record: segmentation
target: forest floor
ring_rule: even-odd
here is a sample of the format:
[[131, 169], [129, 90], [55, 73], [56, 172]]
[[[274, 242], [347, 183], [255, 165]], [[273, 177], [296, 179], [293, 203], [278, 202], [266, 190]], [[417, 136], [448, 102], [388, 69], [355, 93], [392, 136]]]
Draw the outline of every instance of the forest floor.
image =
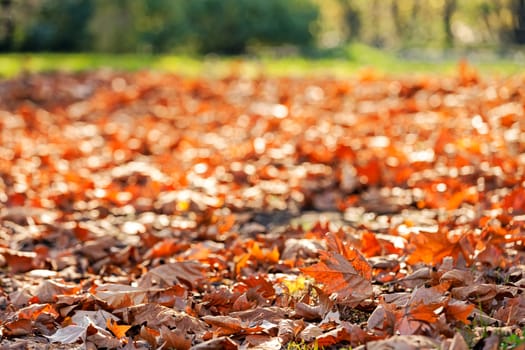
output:
[[103, 70], [75, 73], [26, 74], [0, 83], [0, 347], [39, 349], [113, 348], [132, 349], [292, 349], [393, 348], [416, 349], [525, 349], [525, 77], [516, 75], [505, 78], [482, 77], [463, 61], [453, 75], [406, 76], [391, 78], [367, 69], [347, 78], [272, 76], [244, 76], [235, 70], [215, 79], [147, 71], [122, 73]]

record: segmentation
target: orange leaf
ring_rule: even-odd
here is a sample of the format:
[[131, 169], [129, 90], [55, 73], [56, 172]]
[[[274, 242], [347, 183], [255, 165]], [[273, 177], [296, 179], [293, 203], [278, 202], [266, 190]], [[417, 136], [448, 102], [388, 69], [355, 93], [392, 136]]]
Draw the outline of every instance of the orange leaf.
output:
[[448, 239], [446, 230], [441, 230], [435, 233], [433, 232], [426, 232], [412, 233], [410, 237], [409, 247], [412, 247], [413, 250], [406, 261], [410, 264], [414, 264], [418, 262], [422, 262], [430, 264], [435, 264], [440, 262], [445, 256], [451, 256], [456, 262], [459, 255], [462, 252], [460, 242], [452, 242]]
[[362, 241], [361, 252], [362, 250], [364, 256], [369, 257], [373, 257], [379, 255], [381, 255], [381, 251], [382, 249], [380, 244], [377, 238], [376, 239], [376, 235], [370, 232], [367, 231], [362, 234]]
[[58, 318], [59, 314], [50, 304], [32, 304], [20, 310], [18, 314], [19, 319], [26, 319], [35, 320], [42, 314], [47, 314], [54, 318]]
[[118, 325], [116, 321], [114, 319], [108, 318], [106, 322], [106, 325], [107, 329], [111, 331], [118, 339], [122, 338], [126, 336], [125, 334], [131, 327], [132, 326], [124, 325]]
[[235, 260], [235, 273], [238, 277], [241, 273], [241, 269], [247, 266], [249, 260], [251, 256], [251, 255], [247, 253], [248, 254], [244, 254]]
[[430, 304], [418, 303], [418, 304], [409, 306], [409, 312], [408, 316], [413, 320], [423, 321], [431, 324], [436, 322], [438, 316], [435, 312], [436, 309], [440, 307], [440, 305], [435, 303]]
[[37, 253], [31, 252], [20, 251], [4, 248], [0, 248], [0, 254], [3, 255], [8, 265], [13, 273], [26, 272], [31, 270], [35, 268], [34, 262], [37, 257]]
[[32, 331], [32, 321], [29, 319], [20, 319], [13, 321], [4, 323], [2, 326], [3, 335], [12, 337], [19, 336], [24, 336], [30, 334]]
[[140, 330], [140, 337], [141, 337], [149, 343], [153, 348], [157, 348], [157, 337], [160, 336], [160, 332], [152, 328], [143, 325]]
[[[321, 252], [321, 262], [311, 266], [299, 269], [304, 273], [312, 277], [319, 283], [323, 284], [323, 291], [329, 294], [333, 293], [337, 293], [337, 299], [342, 303], [355, 306], [364, 300], [372, 296], [373, 292], [372, 288], [371, 279], [370, 267], [364, 258], [355, 250], [356, 258], [353, 260], [349, 260], [339, 253], [331, 252]], [[361, 273], [363, 266], [369, 266], [365, 276]]]
[[470, 324], [470, 320], [467, 319], [475, 308], [475, 304], [469, 304], [458, 301], [450, 301], [446, 307], [446, 316], [450, 317], [467, 325]]
[[515, 189], [504, 198], [502, 202], [503, 209], [516, 215], [525, 213], [525, 188], [522, 187]]
[[154, 245], [150, 250], [145, 253], [145, 259], [159, 258], [168, 256], [172, 255], [181, 249], [181, 245], [179, 240], [171, 239], [166, 239], [159, 242]]
[[337, 234], [332, 233], [328, 233], [326, 237], [327, 243], [329, 250], [336, 252], [344, 256], [347, 260], [351, 262], [352, 266], [367, 280], [371, 280], [372, 276], [372, 270], [370, 265], [368, 262], [358, 250], [350, 246], [341, 240]]

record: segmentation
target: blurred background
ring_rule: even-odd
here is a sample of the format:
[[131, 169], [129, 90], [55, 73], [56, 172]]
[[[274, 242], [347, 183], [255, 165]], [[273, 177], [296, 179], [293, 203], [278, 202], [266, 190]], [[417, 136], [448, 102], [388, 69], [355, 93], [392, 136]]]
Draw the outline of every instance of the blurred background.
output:
[[509, 58], [525, 59], [522, 53], [525, 46], [525, 0], [258, 0], [14, 0], [0, 0], [0, 52], [78, 52], [155, 54], [162, 53], [182, 54], [271, 55], [279, 56], [296, 54], [314, 57], [344, 57], [353, 55], [352, 48], [359, 45], [392, 51], [402, 57], [417, 57], [436, 58], [470, 52]]

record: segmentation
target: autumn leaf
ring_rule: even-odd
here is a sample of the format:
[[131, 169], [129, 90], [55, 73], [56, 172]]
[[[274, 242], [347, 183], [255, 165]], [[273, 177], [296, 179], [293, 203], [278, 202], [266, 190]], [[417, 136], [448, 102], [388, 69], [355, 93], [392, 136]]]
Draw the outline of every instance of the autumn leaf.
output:
[[185, 261], [181, 262], [176, 262], [158, 266], [149, 270], [139, 281], [139, 286], [144, 287], [149, 287], [155, 285], [168, 285], [168, 286], [181, 283], [185, 284], [191, 288], [195, 288], [198, 284], [204, 280], [204, 267], [202, 264], [192, 261]]
[[144, 257], [146, 259], [159, 258], [168, 256], [172, 255], [183, 248], [184, 248], [177, 240], [173, 239], [167, 239], [159, 242], [154, 245], [151, 249], [147, 251]]
[[[525, 312], [523, 293], [524, 211], [523, 114], [525, 77], [510, 76], [503, 79], [480, 76], [471, 66], [461, 62], [456, 77], [425, 76], [401, 78], [383, 77], [367, 69], [355, 78], [242, 76], [243, 62], [237, 61], [228, 77], [190, 77], [161, 72], [100, 72], [28, 74], [0, 81], [0, 308], [1, 347], [9, 348], [36, 348], [53, 346], [133, 349], [137, 347], [194, 349], [281, 348], [292, 342], [309, 342], [305, 346], [388, 348], [467, 348], [458, 331], [471, 322], [494, 326], [494, 334], [520, 328]], [[498, 335], [479, 341], [475, 346], [498, 344]]]
[[345, 242], [339, 237], [338, 233], [328, 233], [326, 237], [327, 244], [329, 251], [336, 252], [340, 254], [346, 258], [358, 272], [360, 274], [366, 279], [369, 280], [371, 279], [371, 267], [369, 263], [359, 250], [351, 246]]
[[16, 337], [28, 335], [32, 333], [33, 325], [31, 319], [21, 318], [23, 319], [19, 319], [3, 323], [0, 329], [2, 330], [2, 334], [8, 337]]
[[102, 300], [108, 303], [111, 307], [115, 309], [139, 304], [144, 302], [147, 294], [147, 290], [135, 287], [124, 285], [112, 284], [104, 285], [98, 286], [95, 292], [95, 295]]
[[471, 323], [468, 319], [475, 307], [475, 305], [455, 300], [451, 300], [446, 304], [445, 311], [447, 317], [460, 322], [467, 325]]
[[26, 272], [36, 268], [35, 264], [34, 264], [37, 257], [37, 253], [33, 252], [18, 251], [1, 247], [0, 248], [0, 255], [2, 255], [13, 273]]
[[18, 315], [19, 319], [26, 319], [35, 320], [42, 314], [46, 314], [50, 316], [55, 319], [59, 317], [58, 313], [52, 305], [48, 304], [33, 304], [19, 310]]
[[261, 327], [257, 325], [250, 325], [250, 323], [242, 321], [238, 318], [227, 316], [208, 316], [204, 316], [202, 319], [214, 328], [214, 336], [223, 336], [235, 334], [239, 332], [246, 334], [256, 333], [262, 331]]
[[441, 229], [437, 232], [428, 232], [422, 231], [417, 233], [413, 233], [410, 235], [409, 244], [410, 253], [407, 262], [410, 264], [414, 264], [418, 262], [422, 262], [430, 264], [436, 264], [442, 261], [444, 257], [451, 256], [456, 262], [459, 256], [470, 262], [469, 249], [465, 250], [465, 245], [468, 245], [468, 242], [462, 243], [466, 240], [462, 237], [455, 241], [449, 240], [449, 234], [445, 229]]
[[191, 339], [187, 338], [181, 331], [177, 330], [170, 330], [167, 326], [162, 326], [160, 330], [160, 335], [164, 342], [165, 346], [169, 348], [179, 349], [183, 350], [190, 349], [192, 343]]
[[106, 326], [108, 330], [110, 330], [118, 339], [125, 337], [126, 333], [131, 327], [132, 326], [126, 325], [118, 325], [116, 321], [112, 319], [108, 318], [106, 322]]
[[76, 343], [80, 339], [85, 340], [87, 328], [84, 326], [71, 325], [66, 327], [58, 329], [53, 335], [46, 337], [52, 342], [67, 344]]
[[313, 277], [317, 282], [323, 284], [322, 290], [327, 294], [336, 293], [338, 301], [345, 304], [355, 306], [364, 300], [371, 297], [373, 293], [372, 288], [372, 284], [370, 281], [370, 275], [362, 275], [363, 266], [367, 266], [366, 260], [358, 253], [354, 251], [355, 256], [354, 260], [349, 260], [341, 254], [333, 252], [321, 252], [321, 261], [314, 265], [299, 269], [307, 275]]
[[157, 348], [157, 339], [160, 335], [160, 331], [147, 327], [143, 325], [140, 330], [140, 337], [141, 337], [149, 343], [153, 348]]
[[354, 325], [348, 322], [343, 321], [341, 325], [332, 330], [321, 335], [316, 339], [317, 344], [321, 347], [325, 347], [344, 342], [347, 342], [351, 344], [351, 346], [357, 346], [373, 339], [377, 337], [371, 336], [365, 332], [362, 328], [357, 325]]

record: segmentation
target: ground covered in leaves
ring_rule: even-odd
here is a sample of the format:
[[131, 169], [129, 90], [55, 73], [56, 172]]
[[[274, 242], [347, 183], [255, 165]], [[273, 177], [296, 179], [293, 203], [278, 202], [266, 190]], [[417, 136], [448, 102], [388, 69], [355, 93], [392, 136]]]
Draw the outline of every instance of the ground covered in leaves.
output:
[[0, 83], [0, 346], [8, 348], [243, 349], [248, 348], [271, 349], [306, 347], [417, 348], [468, 349], [523, 348], [525, 320], [525, 78], [483, 79], [464, 63], [455, 77], [381, 78], [368, 71], [349, 79], [319, 78], [229, 77], [217, 79], [199, 79], [151, 72], [119, 73], [100, 71], [90, 73], [29, 75]]

